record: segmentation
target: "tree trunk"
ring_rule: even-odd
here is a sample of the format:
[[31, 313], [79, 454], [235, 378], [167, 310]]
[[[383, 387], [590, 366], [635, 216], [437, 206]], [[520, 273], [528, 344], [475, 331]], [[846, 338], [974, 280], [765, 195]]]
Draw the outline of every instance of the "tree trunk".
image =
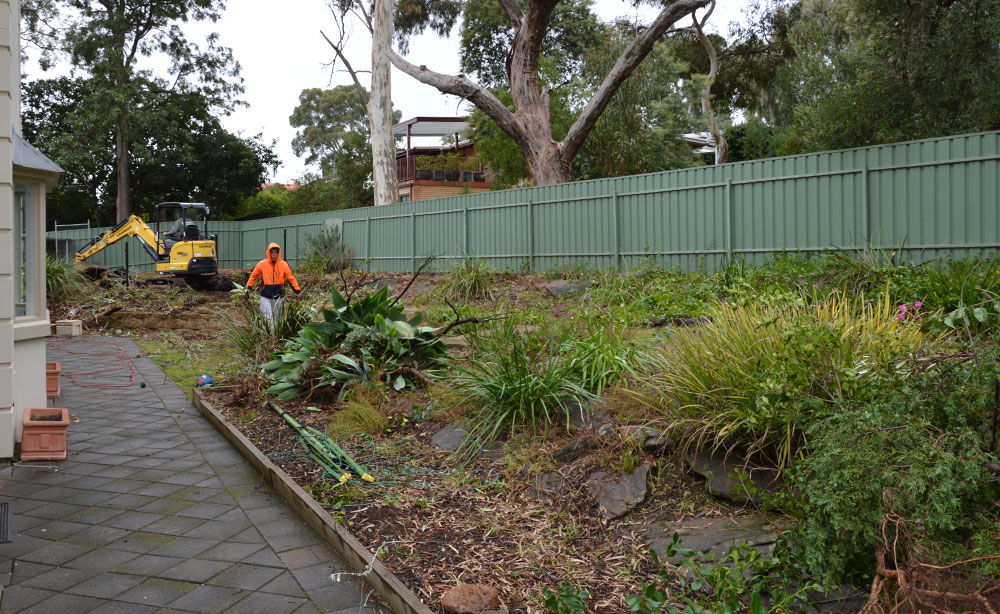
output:
[[129, 119], [127, 113], [123, 112], [119, 115], [116, 127], [116, 147], [117, 185], [116, 214], [118, 223], [130, 216], [132, 207], [131, 196], [130, 175], [129, 130]]
[[510, 19], [514, 34], [507, 75], [514, 106], [513, 113], [487, 89], [461, 75], [449, 75], [412, 64], [390, 48], [390, 59], [397, 68], [408, 75], [443, 92], [466, 99], [484, 112], [517, 144], [525, 159], [536, 185], [545, 185], [569, 182], [571, 163], [588, 135], [620, 86], [649, 53], [655, 44], [679, 18], [707, 5], [711, 0], [669, 0], [649, 26], [640, 32], [620, 56], [594, 95], [588, 102], [561, 142], [552, 139], [547, 89], [541, 88], [538, 75], [539, 55], [557, 0], [528, 0], [525, 11], [518, 0], [498, 0]]
[[702, 109], [709, 121], [709, 127], [716, 147], [715, 164], [723, 164], [728, 162], [728, 144], [722, 134], [711, 106], [711, 89], [718, 75], [719, 65], [718, 55], [711, 41], [703, 30], [704, 24], [715, 9], [715, 0], [712, 0], [709, 10], [700, 23], [695, 15], [693, 17], [696, 37], [705, 49], [710, 61], [710, 70], [706, 80], [702, 95]]
[[393, 28], [393, 0], [375, 0], [372, 47], [372, 69], [370, 94], [368, 106], [372, 145], [374, 192], [374, 202], [376, 206], [395, 203], [399, 201], [395, 142], [391, 134], [392, 114], [390, 63], [390, 56]]

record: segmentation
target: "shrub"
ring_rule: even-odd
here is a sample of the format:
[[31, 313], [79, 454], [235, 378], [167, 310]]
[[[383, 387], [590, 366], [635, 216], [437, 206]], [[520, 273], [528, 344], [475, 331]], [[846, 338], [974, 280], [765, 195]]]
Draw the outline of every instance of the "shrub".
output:
[[260, 364], [268, 354], [275, 351], [283, 340], [292, 338], [316, 315], [315, 310], [296, 299], [286, 299], [280, 312], [275, 320], [273, 330], [260, 311], [259, 300], [238, 290], [234, 295], [235, 313], [227, 316], [227, 323], [223, 335], [236, 349], [239, 356], [249, 364], [256, 365]]
[[587, 293], [586, 300], [604, 309], [616, 309], [622, 312], [627, 323], [638, 324], [661, 318], [680, 317], [696, 317], [705, 314], [709, 307], [718, 300], [714, 287], [708, 282], [710, 278], [700, 273], [685, 273], [661, 269], [651, 263], [644, 263], [639, 267], [624, 274], [614, 271], [607, 271], [596, 275], [596, 283]]
[[827, 411], [841, 398], [867, 398], [875, 387], [906, 376], [902, 360], [938, 343], [940, 336], [922, 332], [918, 324], [899, 321], [897, 308], [885, 295], [874, 305], [855, 299], [836, 298], [814, 305], [785, 307], [754, 305], [740, 307], [721, 304], [711, 312], [712, 322], [691, 331], [674, 332], [663, 356], [661, 371], [654, 375], [646, 393], [639, 392], [638, 398], [665, 413], [671, 428], [680, 431], [687, 445], [742, 445], [748, 453], [764, 452], [785, 467], [804, 443], [804, 427], [817, 415]]
[[890, 279], [904, 275], [910, 266], [900, 266], [898, 252], [872, 247], [850, 251], [838, 251], [825, 254], [822, 258], [817, 280], [821, 282], [853, 294], [862, 294], [882, 288]]
[[883, 541], [878, 525], [888, 513], [918, 523], [925, 542], [960, 543], [982, 522], [978, 511], [987, 510], [1000, 494], [1000, 490], [985, 466], [992, 456], [975, 453], [982, 443], [975, 429], [968, 426], [942, 430], [932, 419], [933, 408], [925, 407], [912, 390], [862, 405], [852, 404], [808, 427], [807, 457], [793, 474], [793, 484], [799, 494], [798, 511], [807, 521], [798, 528], [805, 554], [812, 568], [836, 579], [859, 579], [874, 568], [874, 551]]
[[988, 473], [987, 464], [996, 460], [991, 428], [1000, 381], [1000, 348], [989, 345], [975, 349], [971, 358], [967, 355], [929, 360], [922, 371], [899, 387], [887, 389], [866, 402], [854, 401], [808, 426], [804, 460], [790, 474], [798, 497], [789, 501], [789, 508], [805, 519], [798, 530], [805, 555], [814, 568], [837, 580], [871, 572], [875, 548], [884, 541], [878, 525], [888, 514], [918, 527], [924, 553], [934, 552], [940, 565], [981, 555], [992, 547], [1000, 517], [994, 503], [1000, 496], [1000, 484]]
[[318, 233], [306, 235], [303, 266], [305, 272], [318, 276], [327, 273], [331, 273], [350, 268], [352, 260], [351, 255], [346, 249], [342, 242], [340, 232], [336, 226], [325, 224]]
[[46, 293], [48, 298], [53, 301], [62, 302], [89, 292], [92, 287], [87, 277], [75, 267], [74, 262], [46, 255]]
[[490, 288], [495, 275], [487, 263], [468, 254], [464, 254], [462, 260], [452, 268], [439, 288], [440, 291], [448, 300], [466, 302], [472, 300], [493, 298]]
[[594, 397], [577, 382], [576, 368], [566, 356], [548, 354], [547, 349], [559, 349], [560, 344], [550, 339], [533, 348], [533, 340], [523, 338], [515, 323], [510, 319], [495, 325], [483, 332], [469, 336], [474, 356], [467, 364], [457, 367], [452, 381], [456, 395], [456, 404], [470, 405], [476, 408], [466, 447], [475, 449], [521, 429], [529, 429], [534, 433], [557, 422], [566, 424], [573, 402], [586, 402]]

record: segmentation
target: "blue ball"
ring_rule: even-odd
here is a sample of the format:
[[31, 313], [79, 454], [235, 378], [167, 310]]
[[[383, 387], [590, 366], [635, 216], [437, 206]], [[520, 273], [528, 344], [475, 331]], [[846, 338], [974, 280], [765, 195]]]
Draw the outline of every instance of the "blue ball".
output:
[[214, 381], [212, 377], [208, 375], [202, 375], [197, 377], [195, 383], [196, 387], [209, 387], [213, 385]]

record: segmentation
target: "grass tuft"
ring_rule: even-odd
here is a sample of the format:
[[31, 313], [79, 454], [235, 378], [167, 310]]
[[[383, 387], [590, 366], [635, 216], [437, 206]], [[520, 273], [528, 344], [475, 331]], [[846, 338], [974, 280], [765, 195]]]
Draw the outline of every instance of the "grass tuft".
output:
[[466, 302], [471, 300], [488, 299], [492, 298], [491, 286], [495, 277], [495, 273], [487, 263], [466, 253], [462, 259], [446, 276], [440, 287], [440, 291], [448, 300]]
[[46, 255], [46, 292], [48, 299], [58, 302], [63, 302], [73, 298], [79, 298], [81, 294], [89, 293], [92, 287], [87, 277], [75, 267], [74, 262]]

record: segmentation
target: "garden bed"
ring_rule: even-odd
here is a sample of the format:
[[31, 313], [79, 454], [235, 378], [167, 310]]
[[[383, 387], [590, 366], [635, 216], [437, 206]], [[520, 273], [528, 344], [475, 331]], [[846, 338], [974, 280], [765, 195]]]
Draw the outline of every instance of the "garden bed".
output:
[[[715, 608], [731, 598], [746, 612], [757, 595], [804, 597], [803, 569], [837, 583], [851, 581], [880, 604], [904, 602], [899, 612], [919, 612], [934, 591], [971, 599], [1000, 600], [1000, 516], [987, 499], [997, 500], [995, 417], [1000, 407], [988, 393], [997, 379], [1000, 269], [993, 260], [902, 267], [887, 255], [865, 254], [809, 260], [781, 258], [763, 267], [732, 266], [714, 275], [675, 273], [648, 266], [624, 275], [565, 269], [551, 276], [500, 274], [471, 259], [449, 274], [420, 276], [399, 301], [397, 312], [386, 306], [409, 282], [407, 274], [302, 276], [305, 300], [291, 302], [278, 336], [293, 339], [306, 323], [326, 319], [328, 340], [298, 357], [301, 341], [284, 354], [303, 370], [288, 370], [273, 359], [283, 347], [240, 299], [220, 294], [206, 301], [181, 294], [177, 308], [217, 309], [226, 330], [134, 331], [142, 348], [185, 388], [202, 372], [237, 387], [211, 394], [216, 409], [436, 612], [446, 591], [465, 582], [496, 588], [503, 607], [516, 612], [654, 612], [664, 600], [687, 612]], [[291, 418], [338, 443], [374, 478], [372, 482], [328, 472], [307, 455], [296, 432], [268, 404], [276, 399]], [[349, 326], [330, 314], [346, 299], [353, 305], [381, 306], [382, 320], [356, 312]], [[496, 442], [462, 446], [463, 433], [493, 422], [501, 426]], [[903, 588], [892, 573], [955, 565]], [[447, 355], [419, 325], [444, 327], [463, 319], [471, 322], [447, 331]], [[585, 419], [562, 420], [567, 399], [583, 400]], [[707, 552], [730, 557], [732, 573], [710, 571]], [[374, 352], [371, 372], [362, 375], [359, 360], [334, 352]], [[510, 413], [510, 390], [517, 389], [530, 414]], [[885, 550], [889, 529], [905, 536], [902, 551]], [[991, 611], [984, 604], [962, 609], [945, 598], [940, 611]], [[399, 345], [385, 335], [422, 336], [422, 343]], [[794, 542], [795, 555], [768, 556]], [[649, 550], [671, 561], [662, 569]], [[684, 581], [691, 576], [706, 578], [696, 587]], [[563, 399], [544, 407], [535, 398]]]

